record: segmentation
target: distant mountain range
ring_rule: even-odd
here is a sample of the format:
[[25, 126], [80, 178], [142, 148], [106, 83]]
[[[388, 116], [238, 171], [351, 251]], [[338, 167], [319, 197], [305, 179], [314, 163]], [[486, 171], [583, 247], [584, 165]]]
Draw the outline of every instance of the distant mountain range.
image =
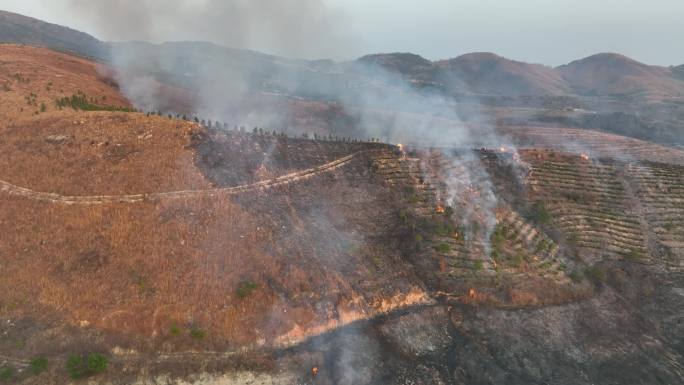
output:
[[676, 67], [664, 67], [647, 65], [618, 54], [601, 53], [556, 68], [506, 59], [491, 53], [470, 53], [453, 59], [433, 62], [414, 54], [396, 53], [368, 55], [352, 62], [338, 63], [326, 60], [314, 61], [287, 59], [246, 50], [225, 48], [214, 44], [198, 42], [167, 43], [159, 45], [144, 43], [111, 43], [103, 42], [85, 33], [13, 13], [0, 11], [0, 42], [34, 45], [67, 51], [104, 61], [110, 61], [112, 52], [134, 52], [137, 70], [150, 70], [161, 62], [166, 66], [154, 69], [163, 72], [168, 80], [185, 86], [196, 81], [196, 65], [203, 64], [220, 63], [222, 67], [236, 70], [250, 80], [248, 86], [257, 88], [261, 91], [276, 91], [299, 94], [306, 96], [324, 95], [331, 89], [366, 83], [377, 76], [375, 69], [381, 69], [386, 77], [396, 76], [417, 87], [433, 89], [448, 95], [483, 95], [512, 97], [529, 96], [595, 96], [672, 97], [684, 96], [684, 65]]

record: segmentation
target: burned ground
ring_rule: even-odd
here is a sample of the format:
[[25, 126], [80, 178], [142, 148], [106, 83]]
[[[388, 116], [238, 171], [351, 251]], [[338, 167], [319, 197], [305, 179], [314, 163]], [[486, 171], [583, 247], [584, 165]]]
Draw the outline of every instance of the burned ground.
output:
[[[656, 154], [648, 144], [608, 135], [562, 130], [555, 134], [585, 141], [592, 151], [547, 146], [553, 133], [532, 128], [529, 138], [537, 144], [527, 149], [444, 150], [400, 148], [387, 144], [284, 137], [266, 132], [213, 131], [195, 123], [132, 112], [58, 110], [24, 116], [18, 103], [48, 85], [37, 81], [42, 74], [16, 80], [11, 92], [0, 93], [8, 123], [2, 126], [0, 179], [18, 188], [23, 194], [0, 188], [0, 364], [18, 369], [17, 383], [67, 383], [63, 363], [69, 354], [97, 351], [107, 355], [111, 369], [97, 380], [113, 383], [165, 383], [180, 378], [202, 383], [387, 383], [408, 384], [681, 383], [684, 348], [682, 334], [682, 170], [677, 150], [660, 146]], [[29, 52], [38, 64], [62, 58], [29, 48], [9, 47], [11, 61]], [[25, 370], [34, 357], [49, 358], [50, 370], [34, 378]], [[115, 91], [95, 75], [79, 87], [89, 93]], [[633, 152], [623, 158], [607, 151], [616, 143]], [[483, 200], [491, 189], [496, 204]]]

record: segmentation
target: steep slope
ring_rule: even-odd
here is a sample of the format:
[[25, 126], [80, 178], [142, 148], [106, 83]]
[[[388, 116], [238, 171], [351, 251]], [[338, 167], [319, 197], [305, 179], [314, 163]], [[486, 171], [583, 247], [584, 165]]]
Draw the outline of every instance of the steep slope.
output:
[[582, 94], [597, 95], [623, 95], [644, 94], [658, 96], [681, 96], [684, 92], [684, 83], [674, 78], [672, 70], [664, 67], [650, 66], [636, 61], [619, 54], [601, 53], [558, 67], [558, 70], [566, 81], [572, 85], [573, 89]]
[[85, 33], [61, 26], [44, 22], [36, 19], [13, 13], [0, 10], [0, 43], [24, 44], [45, 47], [57, 50], [70, 51], [85, 56], [95, 58], [105, 58], [107, 53], [106, 45], [95, 38]]
[[467, 92], [481, 94], [518, 96], [529, 95], [537, 96], [542, 95], [566, 95], [570, 90], [569, 86], [554, 69], [542, 65], [525, 63], [511, 60], [489, 53], [473, 53], [464, 55], [454, 59], [438, 62], [437, 65], [444, 71], [445, 81], [450, 84], [456, 78], [468, 86]]
[[[558, 383], [682, 383], [682, 282], [684, 233], [681, 228], [682, 166], [661, 163], [632, 164], [630, 158], [595, 160], [572, 151], [406, 148], [374, 142], [290, 138], [272, 132], [214, 129], [171, 116], [161, 117], [132, 111], [110, 79], [98, 77], [95, 63], [39, 48], [0, 46], [2, 83], [9, 89], [0, 92], [0, 161], [0, 366], [15, 381], [28, 384], [67, 383], [66, 361], [70, 355], [99, 351], [110, 361], [107, 372], [90, 380], [102, 383], [352, 383], [367, 384]], [[536, 133], [539, 147], [573, 137], [607, 158], [631, 149], [635, 158], [666, 162], [681, 159], [681, 152], [607, 135], [547, 130]], [[29, 368], [36, 357], [48, 357], [48, 370], [35, 376]], [[71, 106], [55, 102], [74, 93]]]
[[55, 103], [57, 99], [68, 98], [80, 94], [86, 95], [88, 103], [95, 105], [105, 105], [111, 108], [131, 108], [130, 103], [119, 93], [118, 84], [108, 75], [112, 72], [110, 68], [78, 57], [41, 48], [4, 44], [0, 44], [0, 87], [2, 87], [0, 96], [3, 100], [0, 110], [9, 123], [18, 120], [29, 118], [41, 113], [61, 110]]

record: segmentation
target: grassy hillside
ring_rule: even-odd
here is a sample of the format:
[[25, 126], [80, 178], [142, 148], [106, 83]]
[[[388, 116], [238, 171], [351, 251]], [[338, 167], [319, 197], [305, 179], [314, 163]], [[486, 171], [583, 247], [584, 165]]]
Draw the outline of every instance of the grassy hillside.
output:
[[[543, 383], [559, 377], [562, 383], [577, 383], [577, 370], [587, 374], [582, 383], [664, 380], [672, 384], [681, 379], [682, 341], [679, 289], [684, 269], [681, 151], [615, 135], [562, 128], [520, 128], [510, 133], [522, 148], [441, 149], [415, 148], [351, 139], [290, 137], [258, 128], [250, 131], [208, 127], [176, 117], [135, 112], [95, 63], [45, 49], [4, 45], [0, 47], [0, 116], [0, 224], [0, 372], [13, 381], [28, 383], [65, 383], [82, 362], [95, 361], [81, 374], [116, 384], [184, 378], [198, 383], [216, 381], [283, 383], [419, 383], [429, 377], [438, 383]], [[47, 367], [35, 373], [31, 369], [40, 357], [48, 360]]]

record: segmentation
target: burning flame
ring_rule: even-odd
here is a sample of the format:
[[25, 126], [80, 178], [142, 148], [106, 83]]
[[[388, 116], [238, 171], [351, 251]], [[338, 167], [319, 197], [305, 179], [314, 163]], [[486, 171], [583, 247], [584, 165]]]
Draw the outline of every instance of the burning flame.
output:
[[404, 147], [403, 144], [400, 143], [395, 146], [400, 150], [398, 151], [401, 151], [403, 152], [404, 151]]
[[501, 153], [505, 153], [507, 152], [507, 148], [505, 146], [501, 146], [499, 149], [499, 150]]
[[435, 210], [436, 213], [439, 214], [444, 214], [446, 211], [445, 207], [441, 206], [437, 206]]
[[312, 370], [312, 376], [315, 377], [317, 376], [319, 370], [318, 367], [313, 367]]
[[470, 288], [468, 291], [468, 295], [470, 298], [474, 298], [476, 295], [476, 290], [474, 288]]
[[582, 153], [580, 156], [582, 160], [588, 161], [591, 158], [586, 154]]

